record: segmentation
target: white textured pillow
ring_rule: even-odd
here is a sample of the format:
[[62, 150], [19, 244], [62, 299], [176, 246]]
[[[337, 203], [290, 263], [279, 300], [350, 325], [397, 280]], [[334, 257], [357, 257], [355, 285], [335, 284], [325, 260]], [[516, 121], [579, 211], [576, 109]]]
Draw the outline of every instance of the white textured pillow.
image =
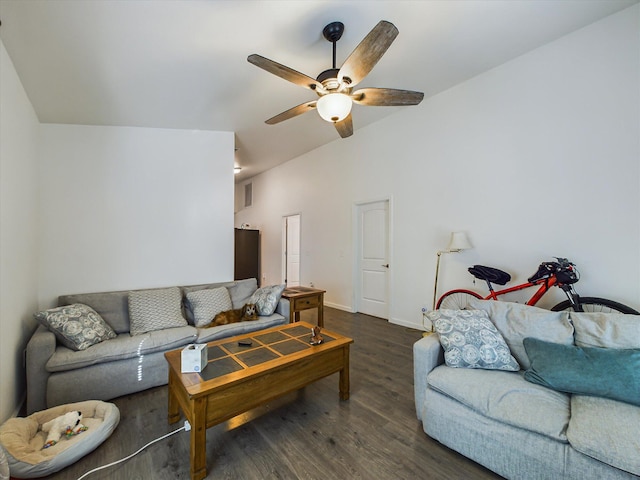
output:
[[487, 313], [481, 310], [451, 310], [441, 309], [429, 313], [429, 317], [434, 325], [444, 352], [446, 366], [457, 368], [473, 368], [497, 370], [518, 371], [521, 367], [512, 355], [502, 336], [490, 320]]
[[273, 314], [278, 304], [285, 286], [284, 284], [280, 285], [273, 285], [260, 288], [254, 292], [248, 302], [255, 304], [259, 315], [264, 316], [268, 316]]
[[187, 293], [187, 301], [193, 313], [194, 319], [194, 325], [197, 327], [202, 327], [209, 324], [218, 313], [232, 309], [232, 302], [228, 291], [226, 287], [220, 287], [220, 288], [200, 290]]
[[181, 293], [178, 287], [171, 288], [134, 291], [129, 292], [128, 300], [129, 306], [129, 312], [131, 327], [130, 333], [132, 336], [142, 334], [151, 331], [177, 327], [186, 326], [187, 322], [182, 315], [181, 306]]

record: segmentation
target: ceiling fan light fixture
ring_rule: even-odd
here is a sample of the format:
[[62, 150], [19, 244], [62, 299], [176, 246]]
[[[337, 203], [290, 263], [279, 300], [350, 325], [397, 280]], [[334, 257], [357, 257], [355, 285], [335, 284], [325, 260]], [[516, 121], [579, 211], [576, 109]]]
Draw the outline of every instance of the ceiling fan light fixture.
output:
[[352, 106], [352, 100], [348, 95], [341, 93], [329, 93], [319, 98], [316, 105], [319, 115], [326, 121], [334, 123], [342, 121], [350, 114]]

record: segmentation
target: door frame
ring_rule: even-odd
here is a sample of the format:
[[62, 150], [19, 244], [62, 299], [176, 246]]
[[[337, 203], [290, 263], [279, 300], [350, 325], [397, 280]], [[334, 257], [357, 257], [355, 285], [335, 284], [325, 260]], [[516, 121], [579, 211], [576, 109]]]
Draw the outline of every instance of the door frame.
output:
[[[299, 218], [299, 248], [302, 244], [302, 216], [301, 212], [296, 212], [283, 215], [282, 218], [281, 253], [281, 277], [282, 283], [286, 283], [287, 271], [287, 217], [298, 216]], [[300, 253], [299, 272], [299, 278], [301, 273], [302, 253]]]
[[360, 208], [365, 205], [382, 202], [387, 202], [388, 210], [388, 263], [389, 261], [387, 294], [388, 302], [388, 316], [387, 321], [391, 320], [393, 311], [394, 275], [394, 267], [395, 265], [393, 256], [394, 248], [394, 233], [393, 196], [387, 196], [358, 201], [352, 204], [352, 255], [353, 259], [352, 272], [352, 283], [353, 287], [352, 302], [352, 313], [358, 312], [360, 308], [360, 302], [362, 287], [360, 280], [360, 252], [361, 238], [359, 224]]

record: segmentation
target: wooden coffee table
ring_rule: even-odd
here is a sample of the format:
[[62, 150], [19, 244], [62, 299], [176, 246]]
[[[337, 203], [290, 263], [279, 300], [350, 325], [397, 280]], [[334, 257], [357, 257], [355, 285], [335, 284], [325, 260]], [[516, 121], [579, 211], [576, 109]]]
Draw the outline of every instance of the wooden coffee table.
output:
[[[208, 364], [200, 373], [181, 373], [181, 349], [164, 353], [169, 365], [168, 389], [169, 387], [168, 420], [171, 425], [181, 419], [181, 410], [191, 425], [190, 440], [190, 471], [192, 480], [199, 480], [206, 477], [206, 429], [263, 404], [279, 396], [298, 389], [339, 371], [339, 396], [341, 400], [349, 399], [349, 347], [353, 340], [333, 332], [322, 330], [324, 342], [314, 346], [309, 344], [312, 325], [304, 322], [297, 322], [208, 343]], [[240, 346], [239, 340], [251, 339], [252, 346]]]

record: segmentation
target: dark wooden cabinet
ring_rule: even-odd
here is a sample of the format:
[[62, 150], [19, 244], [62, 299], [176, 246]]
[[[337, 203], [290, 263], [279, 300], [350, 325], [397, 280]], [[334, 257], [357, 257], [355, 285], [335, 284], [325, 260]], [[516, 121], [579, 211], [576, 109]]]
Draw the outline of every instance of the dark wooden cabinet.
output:
[[260, 239], [259, 230], [239, 229], [235, 228], [235, 249], [234, 280], [241, 280], [255, 277], [260, 285]]

